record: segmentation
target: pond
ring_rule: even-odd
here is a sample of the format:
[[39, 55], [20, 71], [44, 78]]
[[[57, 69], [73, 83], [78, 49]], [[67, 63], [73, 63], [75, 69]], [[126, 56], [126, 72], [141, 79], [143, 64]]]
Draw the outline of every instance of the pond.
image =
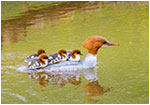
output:
[[[2, 17], [1, 24], [2, 28], [1, 53], [1, 103], [4, 104], [91, 104], [95, 103], [102, 104], [149, 104], [149, 2], [143, 2], [102, 2], [98, 1], [82, 2], [80, 1], [66, 2], [16, 2], [2, 1]], [[24, 61], [27, 56], [34, 53], [39, 49], [42, 48], [46, 50], [47, 54], [51, 54], [58, 51], [60, 49], [80, 49], [83, 54], [80, 59], [84, 59], [88, 51], [82, 47], [83, 41], [93, 35], [103, 36], [111, 42], [120, 43], [120, 46], [112, 47], [106, 47], [100, 48], [97, 57], [98, 62], [97, 67], [86, 70], [81, 70], [73, 72], [30, 72], [28, 73], [15, 71], [20, 67], [24, 67], [25, 65]]]

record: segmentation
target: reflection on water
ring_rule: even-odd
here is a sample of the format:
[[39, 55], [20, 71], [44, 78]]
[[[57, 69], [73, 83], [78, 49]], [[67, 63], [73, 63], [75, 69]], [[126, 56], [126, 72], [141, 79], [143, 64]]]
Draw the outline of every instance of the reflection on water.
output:
[[46, 5], [48, 6], [41, 8], [43, 9], [35, 10], [30, 10], [28, 7], [26, 1], [24, 4], [24, 8], [26, 12], [22, 13], [22, 15], [18, 16], [18, 17], [7, 20], [2, 20], [2, 42], [16, 42], [22, 40], [26, 35], [26, 29], [27, 27], [32, 25], [37, 26], [43, 28], [41, 27], [45, 24], [44, 21], [54, 21], [62, 19], [72, 18], [75, 11], [74, 10], [88, 11], [89, 10], [99, 9], [99, 2], [77, 2], [73, 1], [75, 2], [66, 2], [56, 5]]
[[88, 82], [88, 84], [86, 84], [84, 88], [86, 90], [84, 91], [88, 93], [87, 97], [88, 99], [88, 101], [94, 102], [95, 103], [100, 101], [101, 100], [92, 99], [91, 97], [103, 95], [105, 93], [110, 91], [110, 88], [105, 88], [100, 85], [98, 80], [94, 81]]
[[[70, 19], [74, 17], [74, 13], [78, 10], [86, 12], [97, 9], [100, 9], [104, 7], [108, 4], [111, 4], [115, 7], [113, 8], [117, 7], [117, 5], [118, 3], [121, 4], [122, 2], [115, 2], [117, 1], [107, 2], [103, 2], [95, 1], [91, 2], [83, 1], [78, 2], [75, 1], [71, 2], [66, 2], [58, 4], [52, 5], [47, 5], [40, 9], [30, 10], [30, 8], [28, 8], [28, 5], [25, 1], [23, 5], [25, 12], [21, 13], [22, 15], [16, 17], [8, 20], [2, 20], [2, 43], [5, 42], [17, 42], [24, 39], [23, 38], [27, 36], [26, 31], [27, 27], [32, 26], [36, 26], [40, 28], [45, 24], [45, 21], [54, 21], [62, 19]], [[128, 5], [124, 8], [128, 8], [128, 6], [129, 6], [134, 2], [126, 2], [130, 5]], [[138, 6], [141, 5], [135, 2], [134, 5], [136, 6]]]
[[[55, 3], [51, 5], [47, 4], [33, 9], [29, 6], [27, 1], [20, 6], [25, 10], [19, 15], [14, 17], [10, 17], [6, 20], [2, 20], [2, 57], [1, 62], [2, 66], [1, 71], [2, 73], [1, 78], [2, 88], [1, 93], [2, 103], [7, 104], [13, 103], [20, 104], [66, 104], [101, 103], [109, 104], [114, 103], [118, 104], [149, 103], [149, 74], [148, 52], [149, 50], [148, 42], [149, 22], [149, 2], [125, 2], [121, 1], [103, 2], [96, 1], [84, 2], [69, 2]], [[82, 43], [87, 37], [93, 35], [100, 35], [106, 37], [109, 41], [121, 43], [121, 47], [109, 47], [101, 48], [97, 56], [99, 70], [89, 70], [74, 72], [54, 72], [28, 73], [29, 78], [27, 78], [27, 73], [15, 71], [17, 68], [25, 66], [24, 61], [27, 55], [34, 53], [40, 48], [44, 48], [48, 54], [55, 52], [61, 48], [67, 49], [78, 48], [85, 54], [80, 58], [82, 59], [87, 55], [87, 51], [81, 47]], [[113, 90], [109, 88], [113, 86]]]
[[94, 102], [95, 103], [99, 101], [100, 100], [96, 100], [91, 97], [98, 96], [99, 96], [105, 93], [106, 92], [110, 91], [110, 88], [105, 89], [99, 84], [97, 76], [97, 70], [94, 68], [91, 69], [81, 70], [74, 72], [65, 72], [65, 69], [64, 72], [32, 72], [28, 73], [28, 75], [29, 79], [30, 79], [37, 82], [38, 83], [42, 86], [54, 86], [63, 87], [68, 84], [76, 85], [80, 85], [80, 84], [82, 81], [80, 76], [84, 76], [85, 79], [89, 81], [88, 82], [83, 88], [87, 94], [86, 98], [87, 96], [88, 101]]
[[62, 87], [68, 84], [69, 83], [76, 85], [79, 85], [80, 81], [80, 77], [72, 74], [65, 74], [62, 72], [47, 72], [49, 73], [43, 72], [37, 72], [35, 73], [28, 73], [29, 78], [32, 80], [37, 81], [40, 85], [44, 86], [51, 85], [59, 85], [57, 86]]

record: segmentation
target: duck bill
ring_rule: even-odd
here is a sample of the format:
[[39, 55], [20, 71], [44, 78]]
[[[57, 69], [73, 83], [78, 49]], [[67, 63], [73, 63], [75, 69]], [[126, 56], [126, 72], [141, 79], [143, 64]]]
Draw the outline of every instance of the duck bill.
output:
[[107, 46], [119, 46], [121, 44], [117, 43], [108, 43]]

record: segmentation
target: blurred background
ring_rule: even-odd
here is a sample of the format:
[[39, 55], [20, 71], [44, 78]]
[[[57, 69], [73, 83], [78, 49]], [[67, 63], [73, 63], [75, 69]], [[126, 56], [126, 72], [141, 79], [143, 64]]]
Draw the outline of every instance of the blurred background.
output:
[[[81, 104], [101, 103], [105, 104], [149, 104], [149, 1], [1, 1], [1, 103], [6, 104]], [[25, 66], [24, 59], [29, 55], [34, 53], [41, 48], [45, 49], [48, 55], [61, 49], [80, 49], [83, 54], [82, 59], [86, 56], [87, 50], [82, 47], [82, 43], [87, 37], [93, 35], [99, 35], [104, 37], [111, 42], [120, 43], [120, 46], [114, 47], [107, 47], [101, 48], [98, 54], [98, 69], [95, 71], [84, 71], [95, 75], [97, 80], [95, 81], [90, 81], [82, 72], [81, 75], [77, 72], [69, 77], [65, 74], [61, 77], [55, 74], [39, 73], [25, 73], [16, 71], [17, 68]]]

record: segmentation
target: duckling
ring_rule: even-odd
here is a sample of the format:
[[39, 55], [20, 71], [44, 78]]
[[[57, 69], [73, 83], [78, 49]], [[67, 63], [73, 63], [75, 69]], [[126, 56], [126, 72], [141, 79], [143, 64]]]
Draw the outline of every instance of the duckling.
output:
[[27, 62], [27, 68], [32, 69], [39, 69], [44, 67], [48, 65], [48, 56], [45, 54], [41, 54], [39, 57], [38, 59], [38, 57], [31, 59]]
[[79, 49], [74, 49], [72, 50], [68, 50], [67, 52], [69, 53], [68, 58], [67, 60], [70, 61], [78, 61], [76, 62], [80, 61], [80, 55], [83, 55]]
[[24, 62], [28, 62], [29, 60], [34, 58], [39, 57], [40, 54], [46, 54], [46, 53], [44, 49], [39, 49], [36, 54], [32, 54], [28, 56], [27, 57], [25, 61], [24, 59]]
[[67, 60], [67, 51], [63, 49], [61, 49], [57, 52], [59, 53], [54, 53], [48, 56], [49, 62], [49, 64], [54, 64], [59, 62], [63, 62]]

